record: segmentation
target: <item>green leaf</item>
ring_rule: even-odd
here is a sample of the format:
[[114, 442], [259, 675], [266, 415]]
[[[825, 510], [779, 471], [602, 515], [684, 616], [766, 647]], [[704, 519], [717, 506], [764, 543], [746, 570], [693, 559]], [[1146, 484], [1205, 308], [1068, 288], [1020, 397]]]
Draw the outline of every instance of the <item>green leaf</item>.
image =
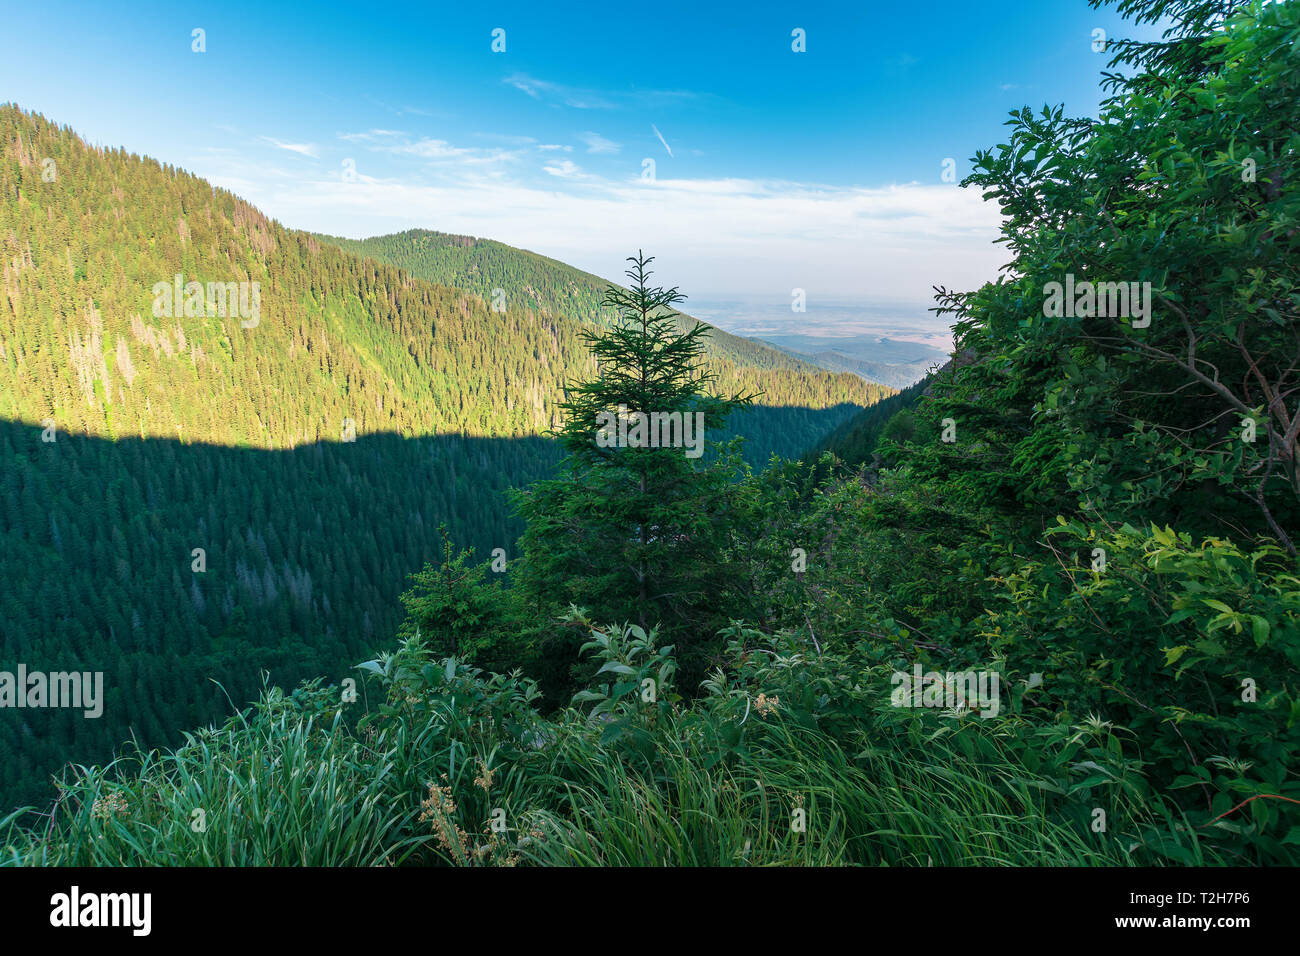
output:
[[1252, 628], [1252, 632], [1256, 647], [1262, 647], [1267, 643], [1270, 631], [1270, 627], [1269, 623], [1265, 618], [1255, 615], [1251, 615]]
[[616, 661], [611, 661], [602, 666], [597, 672], [597, 675], [604, 673], [609, 672], [625, 676], [633, 676], [638, 672], [629, 666]]

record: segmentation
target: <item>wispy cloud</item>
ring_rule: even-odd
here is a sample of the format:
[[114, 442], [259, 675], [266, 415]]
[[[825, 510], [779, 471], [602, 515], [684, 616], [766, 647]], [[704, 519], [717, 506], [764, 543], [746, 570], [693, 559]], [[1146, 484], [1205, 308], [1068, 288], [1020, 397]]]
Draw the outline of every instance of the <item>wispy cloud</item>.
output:
[[529, 146], [537, 143], [536, 138], [531, 136], [479, 132], [474, 134], [477, 138], [506, 144], [514, 146]]
[[392, 153], [413, 155], [428, 160], [448, 160], [470, 164], [485, 164], [505, 162], [517, 158], [519, 154], [515, 151], [497, 148], [459, 147], [440, 139], [424, 138], [416, 141], [384, 148]]
[[415, 115], [423, 117], [433, 117], [440, 114], [425, 109], [408, 105], [399, 106], [395, 106], [377, 99], [371, 96], [365, 96], [366, 99], [384, 110], [397, 116], [410, 115]]
[[587, 146], [587, 152], [594, 154], [612, 154], [620, 151], [621, 145], [610, 140], [594, 132], [586, 131], [579, 137]]
[[[998, 236], [999, 214], [996, 204], [982, 202], [979, 192], [946, 185], [907, 184], [873, 188], [734, 178], [641, 180], [635, 173], [619, 179], [595, 175], [565, 158], [554, 157], [539, 168], [540, 181], [526, 181], [527, 166], [440, 165], [438, 181], [420, 182], [381, 176], [347, 183], [334, 176], [313, 181], [302, 176], [262, 183], [260, 190], [241, 193], [278, 219], [298, 227], [351, 236], [372, 235], [419, 227], [486, 236], [549, 255], [602, 275], [618, 275], [624, 251], [643, 247], [660, 256], [660, 267], [687, 291], [746, 290], [787, 294], [793, 288], [871, 296], [881, 300], [926, 301], [934, 284], [971, 289], [994, 277], [1005, 253], [990, 242]], [[418, 150], [464, 161], [464, 152], [437, 141], [423, 140]], [[223, 186], [234, 177], [213, 177]]]
[[[428, 137], [414, 139], [406, 132], [378, 129], [373, 129], [365, 132], [337, 134], [341, 140], [360, 144], [375, 152], [411, 156], [431, 162], [471, 165], [483, 165], [504, 163], [520, 158], [522, 151], [497, 147], [468, 147], [454, 145], [447, 140]], [[501, 138], [526, 144], [534, 142], [530, 137]]]
[[647, 107], [662, 106], [700, 99], [700, 94], [685, 90], [619, 90], [605, 89], [599, 90], [573, 86], [541, 79], [522, 72], [517, 72], [503, 78], [503, 82], [525, 93], [538, 101], [580, 109], [615, 109], [633, 106]]
[[368, 131], [353, 133], [337, 133], [338, 138], [348, 142], [371, 143], [383, 139], [406, 136], [404, 132], [384, 129], [372, 129]]
[[579, 109], [613, 109], [616, 103], [594, 91], [572, 87], [535, 78], [522, 73], [515, 73], [505, 78], [504, 82], [527, 94], [537, 100], [560, 104]]
[[269, 143], [279, 149], [289, 151], [314, 158], [318, 158], [318, 148], [315, 144], [305, 143], [292, 143], [284, 142], [269, 136], [263, 136], [259, 138], [265, 142]]
[[672, 151], [662, 134], [658, 129], [656, 125], [652, 123], [652, 129], [671, 158], [673, 157]]
[[581, 168], [568, 159], [562, 159], [543, 166], [543, 170], [549, 174], [555, 176], [562, 178], [573, 178], [581, 174]]

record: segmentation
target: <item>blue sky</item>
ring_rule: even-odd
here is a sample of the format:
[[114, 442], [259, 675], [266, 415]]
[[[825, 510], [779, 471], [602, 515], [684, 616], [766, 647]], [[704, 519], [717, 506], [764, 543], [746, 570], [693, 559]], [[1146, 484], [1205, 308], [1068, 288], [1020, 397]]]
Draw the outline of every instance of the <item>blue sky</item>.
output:
[[[803, 287], [812, 303], [821, 295], [926, 305], [932, 284], [969, 288], [990, 277], [1005, 258], [996, 237], [997, 210], [941, 178], [943, 160], [952, 157], [960, 180], [975, 150], [999, 142], [1009, 108], [1061, 103], [1073, 114], [1096, 114], [1104, 55], [1092, 52], [1092, 34], [1151, 36], [1080, 0], [935, 0], [923, 5], [871, 3], [621, 4], [134, 2], [129, 7], [49, 1], [9, 5], [0, 39], [0, 96], [72, 127], [93, 143], [122, 147], [186, 168], [245, 197], [287, 225], [357, 237], [422, 227], [494, 238], [562, 259], [604, 276], [618, 276], [625, 256], [641, 246], [658, 257], [662, 278], [698, 295], [746, 292], [785, 296]], [[205, 30], [206, 53], [191, 50], [193, 29]], [[796, 27], [806, 31], [806, 53], [791, 50]], [[505, 52], [492, 52], [494, 29], [505, 30]]]

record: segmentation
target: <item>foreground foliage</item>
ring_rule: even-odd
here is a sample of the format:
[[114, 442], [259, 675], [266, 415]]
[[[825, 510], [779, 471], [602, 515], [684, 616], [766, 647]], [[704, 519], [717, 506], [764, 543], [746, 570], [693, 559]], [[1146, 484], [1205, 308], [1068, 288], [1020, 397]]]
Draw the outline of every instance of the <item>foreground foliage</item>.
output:
[[[1236, 859], [1237, 833], [1201, 829], [1151, 792], [1130, 733], [1096, 721], [1040, 727], [1028, 736], [1022, 712], [989, 719], [902, 711], [868, 689], [888, 685], [888, 670], [867, 645], [820, 655], [801, 636], [734, 626], [728, 636], [736, 666], [715, 673], [703, 698], [687, 706], [672, 692], [671, 656], [635, 624], [589, 630], [606, 679], [550, 720], [535, 712], [536, 686], [517, 675], [487, 675], [450, 659], [436, 660], [419, 640], [407, 640], [393, 655], [368, 663], [381, 697], [354, 729], [348, 725], [338, 689], [309, 685], [289, 697], [270, 689], [257, 706], [168, 754], [137, 755], [70, 780], [48, 824], [28, 831], [9, 824], [4, 861], [46, 865], [483, 865], [1052, 864], [1206, 863]], [[1106, 833], [1092, 832], [1090, 810], [1097, 803], [1109, 809]], [[1020, 763], [1031, 742], [1039, 766], [1031, 772]], [[646, 676], [656, 683], [653, 701], [642, 690]]]

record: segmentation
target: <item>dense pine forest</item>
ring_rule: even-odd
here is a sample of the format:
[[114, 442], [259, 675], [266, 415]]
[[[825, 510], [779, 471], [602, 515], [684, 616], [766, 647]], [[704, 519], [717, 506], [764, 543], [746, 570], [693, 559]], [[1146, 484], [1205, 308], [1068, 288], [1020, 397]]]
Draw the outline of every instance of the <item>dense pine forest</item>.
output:
[[[115, 719], [164, 736], [193, 720], [179, 747], [121, 744], [116, 761], [65, 770], [56, 801], [0, 819], [2, 860], [13, 865], [1294, 865], [1300, 862], [1300, 118], [1300, 7], [1293, 3], [1120, 0], [1117, 8], [1136, 23], [1170, 25], [1162, 42], [1113, 41], [1099, 118], [1072, 118], [1058, 108], [1013, 110], [1003, 143], [978, 154], [966, 183], [1000, 206], [1008, 268], [978, 290], [937, 290], [936, 311], [954, 323], [954, 358], [914, 387], [889, 397], [857, 380], [710, 349], [710, 330], [682, 319], [683, 296], [638, 252], [620, 283], [582, 287], [576, 322], [555, 312], [578, 280], [507, 248], [420, 232], [344, 249], [265, 221], [233, 198], [144, 160], [92, 150], [33, 115], [5, 111], [7, 264], [4, 619], [6, 655], [126, 661], [108, 673]], [[208, 256], [266, 282], [261, 326], [130, 329], [153, 274], [202, 273]], [[708, 425], [709, 454], [606, 440], [604, 412], [697, 412]], [[219, 698], [184, 682], [228, 673], [231, 653], [276, 673], [255, 702], [212, 724]], [[758, 463], [743, 450], [762, 390], [815, 418], [785, 420]], [[40, 157], [55, 154], [85, 191], [62, 207], [38, 204]], [[38, 733], [96, 753], [85, 722], [64, 714]], [[499, 281], [530, 284], [527, 312], [491, 311]], [[155, 565], [170, 596], [149, 606], [129, 589]], [[33, 752], [31, 726], [0, 740], [5, 767]], [[1096, 308], [1102, 284], [1133, 286], [1127, 309]], [[189, 569], [204, 534], [214, 542], [206, 578]], [[355, 443], [330, 441], [341, 416], [359, 423]], [[61, 434], [47, 449], [38, 419], [50, 416]], [[470, 263], [482, 278], [435, 286]], [[486, 503], [485, 488], [507, 490], [508, 511]]]
[[600, 305], [609, 282], [546, 257], [490, 240], [440, 233], [428, 230], [413, 230], [402, 233], [356, 240], [319, 234], [317, 238], [359, 255], [406, 270], [410, 274], [438, 284], [472, 293], [490, 305], [496, 297], [506, 298], [506, 290], [522, 299], [521, 304], [537, 314], [571, 318], [593, 323], [602, 323], [610, 319]]

